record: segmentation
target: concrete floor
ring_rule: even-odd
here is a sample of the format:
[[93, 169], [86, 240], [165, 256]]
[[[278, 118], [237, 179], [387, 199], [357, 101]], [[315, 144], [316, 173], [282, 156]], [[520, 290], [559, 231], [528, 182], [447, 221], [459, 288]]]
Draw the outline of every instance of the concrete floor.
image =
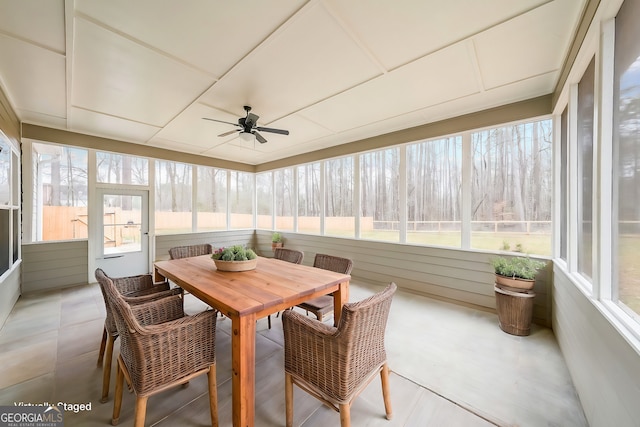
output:
[[[499, 329], [496, 315], [398, 291], [394, 298], [386, 335], [389, 363], [392, 371], [390, 384], [394, 418], [385, 420], [379, 379], [375, 379], [358, 398], [352, 409], [352, 426], [564, 426], [588, 426], [563, 358], [551, 330], [533, 325], [531, 336], [519, 337], [506, 334]], [[22, 296], [0, 332], [0, 406], [28, 403], [91, 403], [91, 410], [65, 413], [65, 426], [95, 426], [110, 425], [113, 402], [113, 378], [109, 403], [100, 404], [101, 370], [96, 364], [105, 313], [103, 300], [97, 284]], [[265, 318], [258, 322], [256, 380], [256, 427], [283, 426], [285, 419], [281, 319], [272, 317], [274, 327], [269, 331]], [[149, 399], [146, 425], [173, 426], [198, 426], [209, 425], [206, 375], [191, 381], [190, 386], [166, 391]], [[221, 426], [231, 426], [231, 375], [230, 320], [222, 319], [219, 323], [216, 343], [219, 417]], [[294, 401], [294, 425], [307, 427], [339, 425], [339, 415], [296, 387]], [[133, 425], [134, 395], [125, 392], [119, 425]], [[352, 301], [359, 300], [381, 289], [352, 282], [350, 297]], [[188, 294], [184, 308], [192, 314], [207, 307]]]

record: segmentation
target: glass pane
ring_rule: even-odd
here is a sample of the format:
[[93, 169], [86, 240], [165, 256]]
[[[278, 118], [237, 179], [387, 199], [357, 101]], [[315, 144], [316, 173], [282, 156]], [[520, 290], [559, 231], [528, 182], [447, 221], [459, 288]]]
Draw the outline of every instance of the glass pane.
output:
[[253, 228], [253, 213], [254, 175], [250, 173], [237, 172], [232, 171], [230, 175], [230, 220], [230, 228], [237, 229]]
[[11, 173], [12, 151], [8, 140], [4, 134], [0, 131], [0, 205], [9, 205], [12, 203], [11, 198]]
[[13, 261], [14, 263], [18, 261], [19, 257], [20, 233], [20, 213], [18, 209], [13, 209], [13, 232], [12, 230], [13, 236]]
[[4, 274], [9, 269], [11, 264], [10, 261], [11, 253], [10, 255], [11, 239], [10, 232], [11, 210], [7, 209], [0, 209], [0, 275]]
[[360, 155], [361, 205], [361, 238], [388, 241], [399, 241], [399, 178], [400, 152], [399, 148], [393, 148]]
[[97, 182], [115, 184], [138, 185], [148, 185], [148, 159], [112, 153], [96, 152], [97, 170]]
[[293, 168], [274, 171], [275, 201], [276, 230], [293, 231], [294, 227], [293, 217], [295, 210], [296, 196], [294, 190]]
[[355, 237], [355, 224], [353, 200], [354, 200], [354, 157], [346, 157], [344, 158], [329, 160], [325, 162], [325, 234], [334, 236]]
[[407, 212], [408, 216], [407, 231], [407, 241], [413, 243], [455, 247], [461, 247], [460, 197], [462, 174], [462, 138], [458, 136], [410, 145], [407, 149]]
[[257, 204], [256, 210], [257, 216], [257, 228], [266, 229], [272, 229], [273, 211], [273, 191], [272, 172], [268, 172], [266, 173], [261, 173], [256, 175], [256, 182]]
[[87, 179], [88, 155], [87, 150], [40, 143], [32, 143], [33, 169], [34, 173], [32, 194], [34, 210], [34, 241], [42, 241], [80, 239], [88, 238], [87, 215], [88, 189]]
[[567, 260], [567, 241], [568, 231], [567, 222], [568, 214], [567, 210], [568, 202], [568, 121], [568, 111], [566, 107], [561, 116], [560, 166], [560, 189], [561, 193], [560, 198], [560, 258], [566, 260]]
[[197, 167], [197, 198], [196, 202], [197, 210], [197, 231], [225, 230], [227, 227], [227, 171], [220, 169], [208, 167]]
[[185, 233], [192, 232], [192, 179], [191, 166], [186, 164], [166, 161], [156, 161], [156, 168], [155, 222], [155, 229], [157, 234], [166, 234]]
[[595, 58], [592, 60], [578, 85], [577, 128], [578, 164], [578, 271], [591, 281], [593, 266], [592, 252], [593, 244], [593, 204], [594, 179], [593, 162], [593, 142], [594, 106]]
[[640, 27], [637, 22], [640, 11], [640, 2], [625, 1], [616, 19], [616, 32], [614, 78], [615, 89], [614, 128], [614, 152], [618, 152], [613, 168], [616, 173], [614, 184], [616, 190], [618, 218], [613, 231], [617, 236], [617, 256], [613, 256], [614, 270], [617, 274], [617, 280], [614, 280], [614, 291], [613, 300], [619, 302], [621, 307], [629, 312], [636, 320], [640, 322], [640, 270], [637, 266], [638, 262], [638, 249], [640, 245]]
[[472, 206], [471, 247], [476, 249], [499, 250], [551, 256], [552, 157], [551, 149], [552, 137], [552, 123], [550, 119], [536, 122], [502, 127], [472, 133]]
[[298, 166], [298, 231], [303, 233], [316, 234], [320, 233], [321, 196], [320, 193], [320, 163], [315, 163]]
[[111, 195], [105, 194], [103, 198], [103, 231], [104, 255], [127, 252], [136, 252], [141, 251], [142, 196], [118, 195]]

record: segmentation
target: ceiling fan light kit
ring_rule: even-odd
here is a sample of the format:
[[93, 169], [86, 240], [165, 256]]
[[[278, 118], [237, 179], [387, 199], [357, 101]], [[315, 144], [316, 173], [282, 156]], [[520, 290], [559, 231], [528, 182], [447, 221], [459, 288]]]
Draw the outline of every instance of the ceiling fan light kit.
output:
[[268, 132], [285, 135], [289, 135], [289, 131], [287, 130], [263, 127], [257, 126], [257, 122], [260, 116], [250, 112], [252, 107], [248, 106], [244, 106], [244, 110], [246, 111], [246, 116], [238, 119], [238, 123], [233, 123], [210, 118], [204, 117], [202, 119], [232, 125], [238, 127], [238, 129], [222, 133], [218, 137], [225, 137], [239, 131], [239, 135], [244, 141], [249, 142], [253, 141], [254, 136], [261, 143], [265, 143], [268, 141], [260, 134], [256, 131]]

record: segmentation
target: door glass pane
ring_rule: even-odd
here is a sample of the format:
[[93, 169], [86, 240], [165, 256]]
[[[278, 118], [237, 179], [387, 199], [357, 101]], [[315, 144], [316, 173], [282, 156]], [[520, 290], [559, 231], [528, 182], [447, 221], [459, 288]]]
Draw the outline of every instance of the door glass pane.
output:
[[127, 252], [137, 252], [141, 251], [141, 244], [142, 200], [142, 196], [120, 195], [115, 195], [105, 194], [103, 198], [103, 232], [104, 254], [117, 254]]

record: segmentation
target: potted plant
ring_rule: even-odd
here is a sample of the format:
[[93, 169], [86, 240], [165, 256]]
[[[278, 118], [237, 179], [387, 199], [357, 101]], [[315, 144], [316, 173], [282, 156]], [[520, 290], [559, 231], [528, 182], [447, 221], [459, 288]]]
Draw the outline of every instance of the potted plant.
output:
[[535, 277], [539, 270], [545, 267], [545, 262], [532, 259], [529, 257], [518, 256], [509, 258], [499, 257], [492, 259], [491, 263], [494, 269], [497, 284], [506, 286], [513, 288], [528, 290], [533, 289], [535, 282]]
[[281, 234], [278, 232], [273, 232], [272, 235], [272, 250], [276, 248], [281, 247], [283, 246], [283, 242]]
[[247, 249], [241, 245], [236, 245], [229, 247], [222, 247], [215, 250], [211, 257], [213, 259], [217, 269], [221, 271], [245, 271], [255, 269], [257, 264], [257, 255], [253, 250]]
[[520, 256], [510, 258], [498, 257], [491, 260], [496, 277], [494, 288], [496, 299], [496, 308], [500, 328], [505, 332], [513, 335], [522, 336], [529, 335], [533, 312], [533, 306], [535, 295], [533, 289], [537, 272], [545, 266], [544, 262]]

